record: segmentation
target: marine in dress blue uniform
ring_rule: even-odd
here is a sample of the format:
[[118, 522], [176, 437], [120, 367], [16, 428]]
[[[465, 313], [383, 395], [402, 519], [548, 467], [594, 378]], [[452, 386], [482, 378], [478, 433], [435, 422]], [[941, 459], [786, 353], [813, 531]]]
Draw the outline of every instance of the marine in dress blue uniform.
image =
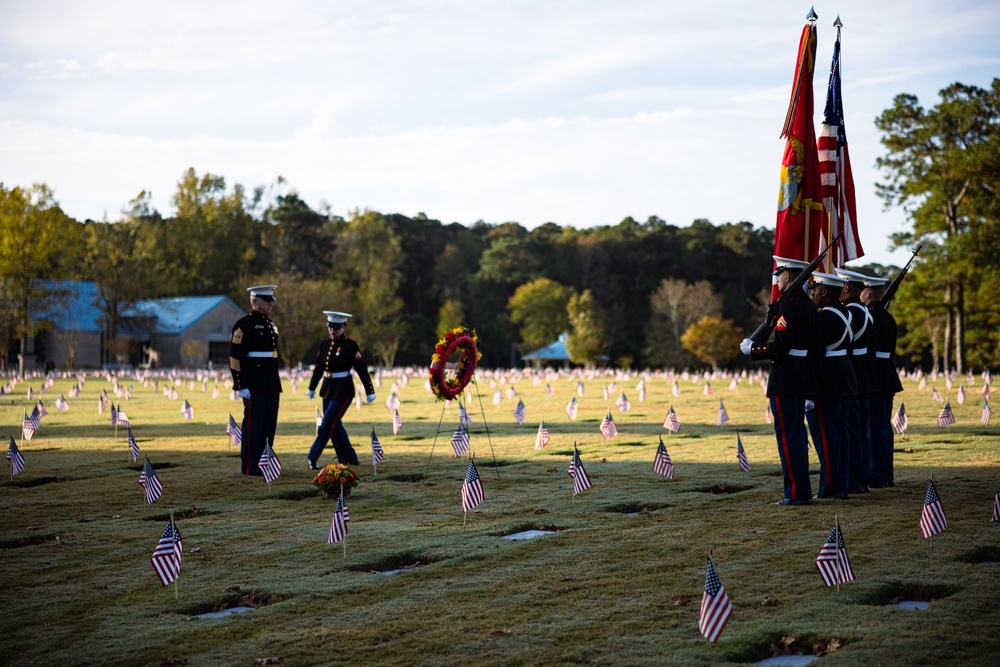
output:
[[[784, 481], [784, 497], [777, 503], [781, 505], [808, 505], [812, 496], [808, 468], [807, 438], [804, 417], [806, 397], [817, 394], [818, 387], [808, 355], [816, 332], [817, 310], [805, 292], [801, 291], [793, 295], [780, 306], [775, 317], [774, 336], [770, 342], [759, 345], [746, 338], [741, 344], [741, 351], [755, 360], [771, 360], [770, 372], [766, 391], [774, 417], [774, 426]], [[775, 256], [776, 267], [774, 272], [779, 290], [783, 292], [809, 263]]]
[[332, 442], [340, 463], [357, 465], [359, 460], [342, 423], [342, 418], [355, 396], [355, 387], [351, 370], [356, 372], [364, 387], [368, 404], [376, 399], [373, 383], [357, 343], [346, 336], [346, 323], [351, 314], [335, 311], [323, 311], [327, 318], [327, 324], [330, 337], [321, 343], [310, 381], [308, 395], [311, 400], [316, 394], [317, 385], [323, 401], [323, 419], [308, 455], [309, 469], [319, 469], [318, 460], [328, 442]]
[[893, 456], [894, 444], [894, 434], [891, 426], [892, 408], [895, 394], [904, 391], [896, 368], [896, 342], [898, 331], [897, 324], [890, 312], [883, 307], [883, 297], [886, 278], [866, 277], [864, 281], [865, 288], [861, 294], [861, 300], [869, 309], [874, 319], [873, 347], [870, 351], [878, 388], [869, 398], [870, 412], [870, 430], [872, 454], [872, 476], [870, 486], [876, 488], [894, 486]]
[[848, 356], [852, 340], [851, 315], [839, 299], [845, 281], [834, 274], [813, 272], [812, 299], [818, 309], [817, 345], [814, 360], [819, 391], [812, 399], [814, 407], [805, 413], [820, 465], [819, 487], [817, 497], [846, 499], [848, 494], [849, 448], [845, 446], [845, 407], [850, 399], [858, 393], [854, 365]]
[[278, 330], [270, 315], [275, 300], [274, 293], [275, 285], [249, 287], [252, 311], [233, 325], [230, 349], [230, 368], [235, 390], [244, 403], [244, 417], [242, 423], [241, 470], [244, 475], [263, 475], [258, 466], [266, 442], [273, 445], [276, 427], [280, 396], [282, 389], [278, 372]]
[[869, 352], [873, 344], [874, 321], [871, 312], [860, 300], [865, 275], [852, 270], [837, 268], [834, 272], [846, 281], [840, 300], [851, 311], [853, 338], [850, 357], [854, 364], [858, 387], [857, 397], [849, 403], [847, 423], [847, 431], [850, 444], [850, 492], [855, 493], [866, 493], [869, 489], [872, 473], [872, 454], [869, 427], [870, 412], [869, 397], [878, 389], [873, 364]]

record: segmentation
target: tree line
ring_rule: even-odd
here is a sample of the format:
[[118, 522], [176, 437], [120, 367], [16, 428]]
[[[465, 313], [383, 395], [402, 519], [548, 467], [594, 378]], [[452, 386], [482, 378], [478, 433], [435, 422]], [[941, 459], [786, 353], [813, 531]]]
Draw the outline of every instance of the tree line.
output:
[[[170, 202], [176, 214], [166, 217], [152, 206], [149, 192], [140, 192], [113, 221], [75, 221], [61, 210], [48, 186], [0, 187], [0, 359], [6, 360], [13, 345], [47, 326], [35, 316], [54, 295], [51, 280], [91, 280], [97, 284], [109, 348], [125, 354], [129, 343], [118, 332], [129, 305], [146, 298], [224, 294], [245, 305], [247, 285], [276, 282], [284, 363], [307, 363], [323, 331], [321, 309], [353, 312], [352, 333], [378, 364], [425, 364], [434, 341], [445, 329], [460, 325], [476, 327], [487, 366], [517, 365], [520, 356], [569, 332], [568, 346], [574, 361], [630, 367], [717, 367], [733, 360], [741, 331], [757, 327], [768, 299], [773, 232], [744, 221], [717, 225], [701, 218], [682, 228], [655, 217], [586, 229], [547, 223], [530, 230], [515, 222], [447, 224], [420, 213], [412, 217], [360, 209], [343, 216], [309, 206], [282, 178], [250, 191], [219, 176], [186, 171]], [[925, 110], [913, 96], [902, 95], [876, 120], [887, 154], [877, 161], [885, 180], [878, 186], [887, 206], [903, 206], [914, 226], [892, 238], [895, 246], [925, 245], [892, 307], [901, 325], [900, 352], [908, 362], [935, 368], [996, 367], [1000, 361], [1000, 313], [989, 289], [1000, 276], [1000, 79], [988, 91], [956, 83], [942, 91], [939, 106]], [[892, 275], [894, 267], [862, 266], [880, 275]]]

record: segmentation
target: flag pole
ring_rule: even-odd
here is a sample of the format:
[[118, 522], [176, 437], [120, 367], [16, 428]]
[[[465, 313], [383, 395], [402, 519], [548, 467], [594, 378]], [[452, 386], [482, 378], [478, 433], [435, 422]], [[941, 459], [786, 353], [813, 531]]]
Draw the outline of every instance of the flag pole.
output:
[[[343, 548], [343, 556], [346, 560], [346, 547], [347, 529], [346, 522], [343, 521], [343, 514], [342, 517], [342, 522], [344, 526]], [[340, 493], [342, 499], [344, 486], [342, 481], [340, 484]], [[345, 505], [346, 508], [346, 502]]]
[[24, 425], [26, 418], [26, 409], [23, 410], [22, 427], [22, 447], [25, 440], [25, 434]]
[[840, 561], [840, 551], [839, 547], [841, 536], [838, 514], [835, 512], [835, 544], [836, 556], [837, 588], [839, 594], [841, 582], [843, 578], [843, 573]]
[[443, 418], [446, 406], [446, 402], [443, 402], [442, 405], [441, 415], [439, 419], [439, 423], [436, 431], [431, 450], [425, 470], [425, 474], [429, 473], [429, 468], [432, 458], [438, 436], [440, 433], [440, 427], [443, 422]]
[[478, 386], [478, 382], [473, 375], [472, 384], [476, 385], [477, 395], [481, 408], [481, 413], [483, 418], [483, 422], [492, 454], [494, 465], [494, 470], [499, 482], [500, 479], [499, 470], [494, 449], [492, 443], [491, 436], [482, 400], [481, 393]]
[[[375, 460], [374, 454], [374, 450], [373, 453], [372, 461], [373, 469], [373, 477], [377, 477], [377, 464]], [[375, 431], [374, 430], [374, 426], [372, 423], [372, 434], [374, 435]]]
[[[174, 578], [174, 584], [175, 600], [178, 600], [179, 596], [178, 588], [179, 570], [179, 561], [178, 563], [178, 576]], [[170, 520], [172, 529], [171, 538], [171, 543], [173, 546], [173, 532], [176, 528], [174, 521], [174, 514], [172, 511], [170, 514]]]
[[[269, 493], [270, 495], [271, 489], [271, 485], [270, 481], [267, 481], [268, 494]], [[267, 438], [265, 438], [265, 450], [266, 450], [269, 444]]]

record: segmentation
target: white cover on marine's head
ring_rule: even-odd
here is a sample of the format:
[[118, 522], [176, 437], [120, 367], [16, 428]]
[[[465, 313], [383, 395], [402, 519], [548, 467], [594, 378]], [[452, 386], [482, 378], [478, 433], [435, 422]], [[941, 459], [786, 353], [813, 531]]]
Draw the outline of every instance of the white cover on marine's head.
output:
[[835, 269], [836, 274], [846, 281], [857, 283], [862, 283], [871, 277], [859, 272], [840, 267]]
[[326, 316], [329, 323], [338, 324], [347, 324], [347, 318], [349, 318], [353, 316], [347, 313], [336, 311], [323, 311], [324, 315]]
[[776, 256], [772, 256], [775, 263], [775, 275], [780, 272], [786, 269], [805, 269], [809, 264], [809, 262]]
[[274, 289], [278, 286], [273, 284], [268, 285], [263, 285], [250, 287], [246, 289], [249, 292], [251, 297], [258, 297], [273, 300], [275, 299], [274, 294]]
[[826, 285], [834, 287], [843, 287], [845, 280], [839, 276], [832, 274], [817, 272], [813, 272], [812, 276], [814, 285]]
[[866, 276], [863, 282], [866, 287], [875, 287], [884, 286], [888, 282], [888, 278], [883, 278], [868, 276]]

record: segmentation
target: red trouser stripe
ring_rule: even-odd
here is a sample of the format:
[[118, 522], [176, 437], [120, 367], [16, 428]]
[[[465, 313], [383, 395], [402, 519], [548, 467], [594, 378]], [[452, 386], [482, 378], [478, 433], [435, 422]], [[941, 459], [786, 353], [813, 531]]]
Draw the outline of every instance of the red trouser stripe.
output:
[[330, 422], [330, 431], [328, 437], [332, 442], [332, 438], [335, 426], [342, 420], [342, 418], [350, 404], [350, 400], [343, 400], [341, 409], [334, 420]]

